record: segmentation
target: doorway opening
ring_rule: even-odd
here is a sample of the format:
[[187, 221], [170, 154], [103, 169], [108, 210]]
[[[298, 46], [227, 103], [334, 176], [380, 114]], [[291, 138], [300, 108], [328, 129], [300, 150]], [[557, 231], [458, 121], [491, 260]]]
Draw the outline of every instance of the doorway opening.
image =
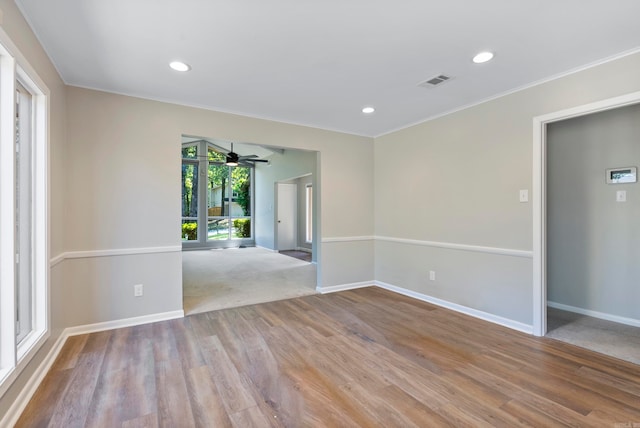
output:
[[533, 118], [533, 184], [532, 189], [533, 223], [533, 333], [537, 336], [545, 336], [547, 329], [547, 279], [546, 275], [547, 269], [547, 226], [546, 222], [547, 210], [547, 196], [546, 192], [547, 180], [546, 171], [547, 161], [547, 143], [546, 128], [548, 124], [555, 122], [640, 103], [640, 91], [625, 95]]
[[[183, 223], [197, 223], [190, 227], [196, 231], [192, 239], [183, 235], [183, 304], [186, 315], [209, 311], [307, 295], [316, 293], [319, 257], [315, 247], [319, 233], [319, 190], [317, 181], [319, 161], [319, 152], [234, 142], [233, 149], [239, 159], [264, 160], [253, 164], [228, 167], [223, 160], [227, 158], [232, 143], [210, 138], [182, 137]], [[205, 159], [187, 157], [195, 146]], [[245, 236], [240, 236], [242, 226], [237, 220], [245, 221], [249, 225]], [[290, 190], [288, 198], [278, 192], [279, 185]], [[277, 224], [287, 224], [290, 228], [286, 237], [291, 239], [288, 244], [284, 234], [285, 228]], [[289, 217], [282, 217], [285, 213], [284, 202], [288, 202]], [[290, 257], [286, 249], [304, 257]], [[242, 166], [248, 171], [239, 175], [236, 173]], [[185, 187], [187, 196], [191, 205], [185, 204]], [[194, 185], [197, 175], [200, 181]]]
[[[578, 336], [592, 334], [577, 328], [593, 326], [597, 329], [624, 332], [627, 342], [635, 340], [640, 344], [639, 322], [637, 314], [610, 302], [617, 289], [619, 303], [625, 299], [623, 282], [608, 270], [633, 270], [635, 264], [628, 261], [636, 249], [629, 247], [626, 225], [615, 225], [617, 232], [623, 240], [623, 244], [613, 242], [610, 232], [603, 231], [612, 216], [628, 216], [631, 204], [621, 204], [616, 195], [623, 186], [616, 187], [606, 183], [605, 174], [609, 167], [617, 167], [638, 157], [621, 155], [622, 146], [606, 141], [611, 135], [604, 124], [620, 116], [623, 107], [634, 107], [640, 103], [639, 92], [534, 118], [533, 212], [534, 218], [533, 278], [534, 284], [533, 331], [535, 335], [552, 337], [631, 361], [623, 356], [614, 354], [629, 344], [622, 341], [620, 349], [598, 347], [603, 341], [603, 336], [591, 341], [593, 345], [578, 343]], [[578, 237], [565, 237], [558, 241], [560, 233], [574, 233]], [[577, 144], [578, 152], [562, 153]], [[548, 146], [550, 134], [554, 135], [554, 146]], [[615, 332], [607, 337], [607, 341], [614, 341]], [[637, 152], [633, 143], [625, 145]], [[569, 140], [558, 140], [559, 136], [566, 136]], [[638, 300], [627, 294], [626, 299]], [[563, 326], [570, 326], [562, 331], [557, 330]], [[571, 339], [566, 335], [572, 328]], [[633, 126], [634, 120], [626, 120]]]
[[281, 181], [276, 183], [274, 204], [277, 208], [276, 217], [276, 247], [279, 253], [308, 262], [313, 262], [313, 174], [305, 174], [305, 175]]

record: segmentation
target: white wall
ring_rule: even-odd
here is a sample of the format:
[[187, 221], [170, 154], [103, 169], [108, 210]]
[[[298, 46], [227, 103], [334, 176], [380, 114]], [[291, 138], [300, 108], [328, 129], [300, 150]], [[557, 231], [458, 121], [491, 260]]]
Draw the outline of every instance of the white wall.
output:
[[276, 209], [275, 198], [275, 183], [308, 174], [316, 175], [318, 159], [318, 152], [298, 150], [285, 150], [283, 154], [275, 154], [269, 157], [270, 165], [257, 164], [255, 169], [256, 179], [256, 201], [255, 210], [256, 232], [256, 245], [270, 249], [275, 250], [275, 213]]
[[[640, 183], [618, 184], [606, 184], [605, 169], [632, 166], [640, 167], [640, 104], [549, 124], [547, 128], [547, 229], [547, 289], [549, 301], [574, 307], [622, 317], [640, 320], [640, 223]], [[616, 191], [627, 191], [627, 202], [616, 202]]]
[[[533, 117], [640, 90], [640, 54], [635, 54], [530, 88], [375, 139], [375, 235], [396, 239], [376, 240], [375, 266], [377, 280], [528, 325], [532, 324], [532, 227], [532, 206], [518, 201], [518, 189], [531, 189], [532, 175]], [[428, 270], [436, 270], [436, 281], [429, 281]], [[467, 246], [464, 250], [445, 248], [450, 244]], [[421, 242], [409, 244], [401, 239], [413, 239]]]
[[[296, 216], [297, 227], [296, 234], [296, 247], [300, 249], [312, 251], [313, 245], [313, 232], [312, 235], [312, 243], [306, 242], [306, 191], [307, 185], [313, 186], [313, 175], [309, 174], [298, 178], [284, 181], [280, 181], [280, 183], [295, 184], [296, 186]], [[275, 236], [277, 228], [273, 231]], [[316, 197], [312, 194], [312, 199]], [[314, 223], [312, 219], [312, 224]]]

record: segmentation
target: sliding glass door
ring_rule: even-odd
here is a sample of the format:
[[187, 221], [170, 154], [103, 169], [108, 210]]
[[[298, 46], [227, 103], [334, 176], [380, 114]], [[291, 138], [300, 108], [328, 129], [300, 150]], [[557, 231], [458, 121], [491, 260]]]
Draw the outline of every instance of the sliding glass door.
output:
[[183, 248], [205, 248], [228, 247], [243, 245], [253, 245], [252, 204], [252, 193], [253, 167], [225, 165], [227, 155], [205, 140], [182, 144], [182, 236]]

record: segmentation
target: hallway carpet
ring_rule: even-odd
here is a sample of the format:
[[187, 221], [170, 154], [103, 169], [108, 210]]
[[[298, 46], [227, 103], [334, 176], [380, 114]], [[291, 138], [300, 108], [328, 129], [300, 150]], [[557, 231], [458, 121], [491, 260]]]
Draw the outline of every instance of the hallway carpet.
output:
[[183, 252], [183, 302], [186, 315], [228, 308], [237, 307], [315, 294], [316, 280], [316, 265], [260, 248], [259, 247], [220, 249]]
[[555, 339], [640, 365], [640, 328], [591, 317], [548, 307], [547, 317], [548, 331], [546, 337]]

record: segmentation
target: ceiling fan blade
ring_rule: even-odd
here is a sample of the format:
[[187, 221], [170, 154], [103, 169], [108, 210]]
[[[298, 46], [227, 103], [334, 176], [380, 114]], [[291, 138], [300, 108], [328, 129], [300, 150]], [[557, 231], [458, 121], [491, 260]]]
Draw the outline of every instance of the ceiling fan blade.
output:
[[252, 155], [242, 155], [238, 157], [241, 159], [245, 159], [249, 160], [247, 159], [257, 158], [258, 156], [254, 154]]
[[262, 159], [246, 159], [246, 161], [255, 162], [259, 162], [268, 163], [269, 161], [270, 160]]

